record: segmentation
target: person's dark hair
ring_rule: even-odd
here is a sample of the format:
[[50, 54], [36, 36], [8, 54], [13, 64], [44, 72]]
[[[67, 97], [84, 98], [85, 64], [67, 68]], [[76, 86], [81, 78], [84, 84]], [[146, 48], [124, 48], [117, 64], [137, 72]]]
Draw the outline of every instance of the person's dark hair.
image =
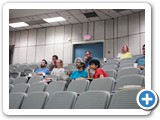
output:
[[90, 60], [89, 65], [94, 64], [98, 66], [99, 69], [100, 67], [100, 63], [98, 59], [91, 59], [91, 62]]
[[142, 48], [142, 49], [145, 48], [145, 43]]
[[58, 56], [56, 55], [51, 56], [56, 58], [56, 60], [58, 60]]
[[89, 51], [85, 51], [86, 54], [88, 52], [90, 54], [92, 53]]
[[85, 63], [81, 62], [82, 67], [83, 65], [83, 70], [85, 70]]
[[47, 61], [44, 59], [41, 60], [44, 61], [47, 66]]

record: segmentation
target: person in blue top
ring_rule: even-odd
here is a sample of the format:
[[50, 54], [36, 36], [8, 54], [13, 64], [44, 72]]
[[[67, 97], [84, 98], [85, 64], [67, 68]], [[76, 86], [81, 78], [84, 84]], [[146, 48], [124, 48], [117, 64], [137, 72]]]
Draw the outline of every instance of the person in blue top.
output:
[[136, 61], [137, 65], [138, 63], [137, 68], [140, 68], [142, 71], [145, 67], [145, 43], [142, 48], [143, 56], [139, 57]]
[[85, 65], [84, 61], [80, 58], [78, 58], [74, 61], [76, 62], [76, 66], [77, 70], [73, 71], [70, 76], [70, 80], [71, 78], [73, 80], [79, 78], [77, 79], [81, 79], [88, 78], [88, 73], [85, 69]]
[[40, 68], [36, 69], [34, 73], [35, 77], [37, 75], [49, 75], [50, 73], [49, 69], [45, 66], [47, 66], [47, 61], [44, 59], [42, 59], [40, 64]]

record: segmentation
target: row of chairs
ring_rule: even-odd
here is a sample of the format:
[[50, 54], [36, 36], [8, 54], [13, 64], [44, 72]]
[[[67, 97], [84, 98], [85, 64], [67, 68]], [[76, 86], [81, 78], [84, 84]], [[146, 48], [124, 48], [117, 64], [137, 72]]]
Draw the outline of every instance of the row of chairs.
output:
[[47, 92], [34, 92], [27, 94], [19, 92], [9, 94], [9, 108], [12, 109], [139, 109], [141, 108], [137, 105], [136, 98], [136, 97], [141, 88], [133, 88], [131, 89], [125, 89], [115, 92], [117, 93], [111, 94], [106, 91], [88, 91], [81, 93], [78, 97], [77, 94], [75, 92], [69, 91], [64, 91], [56, 92], [52, 94], [48, 94]]
[[44, 82], [36, 82], [32, 84], [26, 83], [22, 83], [14, 85], [10, 84], [10, 93], [17, 92], [22, 92], [29, 93], [39, 91], [45, 91], [51, 94], [58, 91], [72, 91], [77, 93], [78, 94], [79, 94], [85, 91], [89, 91], [98, 90], [107, 91], [111, 93], [123, 88], [127, 86], [131, 87], [132, 86], [144, 87], [145, 85], [145, 80], [144, 76], [138, 75], [130, 75], [122, 77], [117, 81], [116, 82], [114, 78], [107, 77], [109, 78], [102, 78], [96, 79], [90, 82], [88, 81], [90, 80], [74, 80], [72, 81], [68, 84], [66, 84], [66, 81], [55, 81], [51, 82], [48, 84]]

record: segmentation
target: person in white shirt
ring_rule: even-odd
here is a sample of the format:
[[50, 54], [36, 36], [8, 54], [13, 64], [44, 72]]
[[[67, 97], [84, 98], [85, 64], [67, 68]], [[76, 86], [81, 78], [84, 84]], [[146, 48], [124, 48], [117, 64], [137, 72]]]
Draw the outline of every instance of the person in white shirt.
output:
[[[63, 61], [60, 59], [59, 58], [56, 62], [56, 64], [57, 68], [53, 68], [50, 74], [53, 75], [57, 75], [58, 76], [58, 80], [61, 80], [61, 73], [65, 72], [65, 69], [63, 67]], [[52, 80], [52, 78], [46, 78], [45, 81], [48, 82]]]

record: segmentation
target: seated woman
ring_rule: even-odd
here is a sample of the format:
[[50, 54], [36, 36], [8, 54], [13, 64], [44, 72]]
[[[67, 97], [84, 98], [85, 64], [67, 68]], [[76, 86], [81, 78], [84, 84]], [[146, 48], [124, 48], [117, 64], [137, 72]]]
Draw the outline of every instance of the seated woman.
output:
[[[56, 62], [56, 64], [57, 68], [53, 68], [51, 72], [51, 75], [57, 75], [58, 76], [58, 80], [60, 80], [61, 79], [60, 74], [63, 72], [65, 72], [65, 69], [63, 67], [63, 61], [60, 59], [59, 58]], [[46, 78], [45, 81], [49, 81], [53, 78]]]
[[128, 58], [132, 58], [132, 56], [130, 52], [129, 53], [129, 49], [127, 45], [125, 45], [122, 47], [122, 51], [120, 52], [122, 52], [120, 56], [120, 60]]
[[[88, 69], [88, 78], [93, 78], [94, 79], [107, 77], [108, 76], [104, 70], [100, 68], [100, 63], [98, 59], [93, 58], [89, 63], [90, 67]], [[96, 72], [92, 75], [94, 76], [91, 76], [90, 69], [94, 70]]]

